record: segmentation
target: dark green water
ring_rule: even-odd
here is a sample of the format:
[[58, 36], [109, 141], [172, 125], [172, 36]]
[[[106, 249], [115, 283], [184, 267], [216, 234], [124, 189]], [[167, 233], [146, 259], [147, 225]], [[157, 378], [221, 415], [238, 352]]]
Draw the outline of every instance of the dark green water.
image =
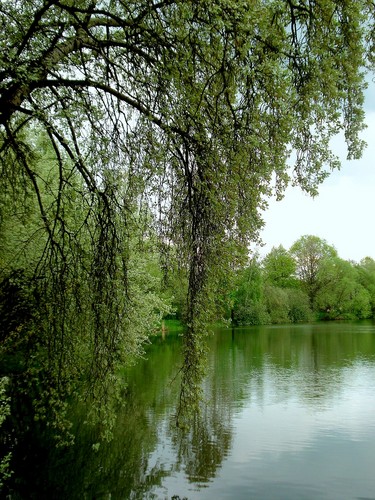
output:
[[25, 498], [88, 498], [104, 499], [151, 498], [170, 499], [174, 496], [192, 499], [375, 499], [375, 324], [369, 322], [279, 326], [217, 331], [210, 341], [209, 372], [203, 386], [207, 404], [188, 436], [181, 436], [172, 423], [179, 383], [173, 380], [181, 363], [178, 337], [159, 339], [148, 349], [147, 358], [130, 371], [126, 407], [119, 415], [113, 442], [100, 448], [97, 453], [92, 450], [93, 437], [82, 426], [81, 439], [75, 448], [58, 456], [45, 449], [45, 458], [35, 457], [34, 469], [29, 467], [20, 476], [20, 490]]

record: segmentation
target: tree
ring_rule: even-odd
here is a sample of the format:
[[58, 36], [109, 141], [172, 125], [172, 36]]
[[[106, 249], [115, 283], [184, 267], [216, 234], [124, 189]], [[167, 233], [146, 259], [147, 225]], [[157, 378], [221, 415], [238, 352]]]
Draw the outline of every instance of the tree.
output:
[[273, 247], [263, 260], [263, 265], [265, 278], [271, 285], [282, 288], [286, 288], [293, 287], [297, 285], [295, 276], [296, 264], [293, 258], [281, 244], [279, 247]]
[[[202, 371], [202, 334], [209, 319], [213, 297], [209, 292], [221, 271], [225, 272], [234, 247], [244, 248], [258, 237], [264, 200], [274, 189], [279, 197], [290, 180], [314, 195], [318, 185], [339, 162], [329, 149], [330, 137], [343, 130], [351, 159], [360, 156], [363, 144], [358, 135], [363, 127], [364, 66], [372, 59], [373, 7], [369, 0], [351, 1], [237, 1], [124, 0], [120, 2], [87, 0], [2, 0], [0, 18], [3, 36], [0, 43], [0, 113], [1, 193], [10, 188], [34, 193], [47, 244], [34, 273], [53, 299], [51, 316], [62, 319], [44, 333], [47, 339], [60, 339], [59, 345], [47, 341], [50, 366], [68, 350], [66, 321], [71, 325], [79, 319], [80, 301], [76, 299], [77, 283], [90, 282], [86, 311], [94, 341], [94, 351], [86, 355], [94, 370], [92, 380], [101, 380], [104, 374], [112, 373], [131, 296], [127, 285], [129, 239], [135, 225], [130, 214], [147, 204], [166, 254], [170, 247], [184, 264], [188, 278], [187, 306], [181, 407], [194, 402]], [[52, 210], [47, 209], [32, 163], [36, 150], [32, 137], [36, 126], [44, 130], [54, 154], [54, 163], [59, 181]], [[65, 213], [66, 203], [87, 211], [87, 216], [75, 232], [68, 229]], [[73, 171], [82, 185], [73, 198], [65, 195]], [[291, 150], [296, 151], [296, 162], [291, 175], [287, 163]]]
[[290, 323], [289, 310], [289, 300], [288, 294], [286, 290], [279, 287], [274, 286], [270, 285], [265, 286], [264, 294], [265, 300], [264, 300], [271, 323]]
[[375, 312], [375, 260], [369, 257], [365, 257], [360, 261], [359, 265], [356, 266], [358, 271], [358, 280], [361, 285], [369, 292], [370, 296], [372, 316], [374, 316]]
[[327, 319], [362, 319], [369, 318], [371, 314], [370, 295], [367, 289], [360, 284], [359, 275], [358, 271], [352, 263], [336, 257], [325, 261], [320, 269], [321, 283], [324, 279], [325, 286], [320, 289], [317, 294], [316, 299], [317, 304], [322, 313], [323, 317]]
[[311, 320], [312, 316], [312, 312], [310, 308], [309, 300], [307, 294], [301, 289], [292, 288], [286, 290], [288, 294], [289, 306], [289, 318], [292, 323], [303, 322], [307, 322]]
[[238, 272], [237, 285], [234, 293], [232, 318], [235, 324], [240, 325], [256, 325], [270, 323], [270, 318], [267, 312], [264, 297], [264, 286], [261, 267], [257, 256], [254, 256], [247, 267]]
[[327, 285], [331, 278], [321, 272], [323, 264], [329, 260], [337, 257], [337, 251], [325, 241], [316, 236], [309, 235], [305, 235], [295, 242], [290, 249], [290, 253], [295, 258], [297, 276], [301, 281], [309, 297], [311, 309], [314, 309], [316, 297], [319, 291]]

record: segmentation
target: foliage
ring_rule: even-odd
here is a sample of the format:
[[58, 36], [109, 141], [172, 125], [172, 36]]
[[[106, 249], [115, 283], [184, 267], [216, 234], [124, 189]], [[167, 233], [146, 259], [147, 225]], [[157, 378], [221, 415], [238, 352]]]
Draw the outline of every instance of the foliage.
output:
[[237, 287], [234, 293], [233, 316], [232, 318], [235, 324], [242, 325], [252, 325], [265, 324], [270, 321], [263, 299], [263, 281], [260, 264], [257, 257], [254, 257], [246, 268], [239, 272]]
[[[25, 417], [22, 408], [32, 417], [54, 428], [60, 445], [72, 441], [66, 401], [79, 397], [91, 400], [91, 413], [87, 415], [87, 420], [107, 422], [108, 426], [103, 426], [103, 435], [110, 435], [112, 408], [116, 403], [116, 395], [120, 387], [116, 376], [119, 366], [130, 363], [143, 352], [142, 345], [155, 330], [160, 328], [162, 316], [172, 311], [169, 302], [162, 294], [162, 276], [159, 266], [156, 243], [148, 233], [140, 246], [139, 240], [145, 232], [144, 226], [147, 222], [136, 209], [126, 213], [127, 227], [121, 225], [120, 205], [110, 206], [99, 204], [84, 189], [76, 173], [71, 172], [68, 183], [62, 187], [53, 150], [42, 134], [37, 137], [25, 137], [24, 146], [35, 140], [39, 151], [30, 159], [38, 188], [37, 204], [30, 194], [32, 188], [30, 179], [24, 178], [24, 193], [16, 190], [11, 201], [2, 199], [2, 233], [5, 237], [0, 250], [1, 268], [0, 298], [1, 354], [3, 369], [8, 376], [14, 375], [8, 388], [14, 396], [12, 400], [12, 418], [21, 421]], [[39, 202], [44, 208], [45, 218], [54, 226], [53, 241], [39, 216]], [[54, 223], [58, 210], [64, 215], [63, 228], [57, 229], [59, 222]], [[78, 192], [84, 196], [78, 205]]]
[[268, 314], [270, 319], [270, 323], [287, 323], [290, 321], [289, 316], [289, 304], [288, 295], [285, 289], [284, 289], [270, 285], [266, 285], [264, 295], [265, 293], [265, 301], [267, 309]]
[[374, 318], [375, 311], [375, 260], [369, 257], [365, 257], [356, 267], [358, 272], [358, 278], [359, 282], [368, 292], [370, 297], [371, 313]]
[[269, 322], [274, 324], [306, 322], [310, 321], [312, 317], [312, 313], [309, 304], [308, 296], [301, 290], [294, 287], [290, 288], [280, 288], [266, 284], [264, 293]]
[[338, 258], [333, 258], [325, 262], [320, 272], [325, 278], [327, 286], [318, 293], [317, 300], [317, 304], [320, 310], [324, 312], [325, 319], [362, 319], [369, 318], [371, 314], [370, 297], [369, 293], [359, 282], [357, 269], [351, 263]]
[[309, 235], [303, 236], [292, 245], [290, 252], [294, 258], [296, 263], [296, 272], [309, 297], [311, 307], [314, 308], [317, 293], [325, 287], [330, 278], [327, 277], [324, 272], [320, 272], [326, 261], [338, 256], [336, 250], [325, 241], [315, 236]]
[[[44, 378], [47, 389], [61, 405], [78, 380], [85, 379], [87, 395], [98, 401], [106, 401], [118, 363], [140, 353], [146, 332], [131, 324], [152, 310], [136, 298], [144, 278], [131, 267], [144, 264], [133, 254], [132, 239], [140, 231], [136, 214], [147, 214], [167, 267], [169, 254], [175, 254], [187, 282], [185, 351], [181, 400], [185, 406], [198, 407], [196, 394], [202, 372], [203, 339], [207, 324], [215, 310], [214, 290], [218, 289], [221, 272], [244, 263], [244, 249], [258, 237], [266, 197], [275, 191], [279, 198], [290, 181], [313, 195], [330, 170], [339, 166], [328, 145], [332, 136], [343, 130], [351, 158], [359, 157], [364, 146], [358, 135], [363, 128], [364, 67], [370, 59], [373, 30], [372, 3], [367, 0], [306, 2], [207, 0], [197, 2], [190, 0], [135, 1], [5, 0], [1, 3], [0, 82], [0, 192], [9, 194], [1, 205], [1, 221], [11, 211], [13, 219], [25, 200], [38, 211], [31, 210], [32, 230], [21, 237], [32, 245], [21, 267], [35, 283], [43, 300], [31, 329], [37, 341], [38, 362], [48, 375]], [[41, 162], [37, 140], [42, 130], [52, 178], [38, 173]], [[17, 244], [5, 224], [1, 229], [9, 250]], [[293, 149], [297, 155], [292, 174], [287, 161]], [[30, 212], [25, 209], [22, 217], [28, 227]], [[263, 314], [259, 301], [255, 303], [258, 318]], [[309, 289], [312, 303], [316, 291]]]
[[[5, 377], [1, 377], [0, 380], [0, 428], [6, 419], [10, 414], [10, 399], [6, 392], [6, 387], [10, 380]], [[4, 451], [4, 443], [1, 443], [1, 447], [0, 472], [0, 490], [2, 489], [5, 481], [11, 477], [12, 473], [10, 469], [10, 461], [12, 455], [10, 451]]]
[[262, 261], [266, 281], [270, 283], [271, 285], [282, 288], [290, 288], [297, 285], [295, 276], [296, 268], [296, 263], [294, 259], [286, 249], [280, 245], [278, 248], [274, 247], [266, 256]]
[[373, 311], [375, 284], [375, 262], [369, 258], [363, 259], [359, 265], [339, 258], [335, 249], [317, 236], [308, 235], [297, 240], [288, 251], [281, 247], [274, 248], [260, 261], [253, 258], [251, 265], [238, 272], [238, 277], [231, 294], [234, 298], [232, 319], [234, 324], [247, 325], [270, 323], [308, 322], [313, 319], [364, 319], [373, 317]]
[[308, 297], [301, 289], [292, 288], [286, 290], [288, 295], [288, 303], [289, 307], [288, 314], [289, 318], [292, 323], [305, 322], [309, 322], [313, 317]]

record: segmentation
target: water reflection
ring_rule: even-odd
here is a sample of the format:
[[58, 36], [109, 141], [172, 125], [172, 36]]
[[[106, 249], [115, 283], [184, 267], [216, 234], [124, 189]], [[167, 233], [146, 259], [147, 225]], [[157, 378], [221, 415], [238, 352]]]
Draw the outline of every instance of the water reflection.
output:
[[[128, 387], [124, 406], [119, 412], [114, 441], [96, 451], [91, 448], [97, 437], [84, 426], [77, 410], [77, 426], [81, 426], [80, 438], [75, 447], [64, 453], [56, 453], [45, 443], [29, 443], [29, 448], [34, 450], [33, 460], [27, 461], [23, 450], [22, 465], [17, 472], [16, 498], [171, 498], [175, 496], [192, 499], [231, 498], [353, 498], [374, 496], [375, 484], [372, 471], [375, 457], [375, 326], [369, 322], [224, 330], [217, 332], [211, 339], [208, 374], [204, 383], [204, 392], [207, 403], [187, 435], [175, 428], [173, 418], [178, 392], [178, 381], [173, 381], [180, 365], [179, 340], [175, 337], [157, 340], [150, 348], [146, 360], [127, 373]], [[35, 459], [36, 451], [45, 459]]]
[[[310, 325], [303, 327], [281, 327], [241, 329], [229, 333], [222, 332], [213, 338], [210, 362], [211, 370], [206, 382], [206, 394], [213, 407], [222, 412], [225, 407], [224, 424], [231, 443], [229, 451], [226, 447], [222, 463], [206, 489], [202, 478], [191, 477], [187, 465], [167, 478], [162, 488], [152, 490], [161, 498], [171, 492], [190, 498], [353, 498], [371, 496], [375, 490], [375, 483], [370, 469], [375, 461], [375, 429], [373, 416], [375, 408], [375, 329], [371, 323], [344, 324]], [[209, 470], [209, 460], [205, 464], [203, 456], [195, 455], [196, 461], [202, 460], [201, 469]], [[209, 445], [209, 440], [201, 440], [202, 447]], [[163, 443], [168, 443], [168, 434], [162, 437]], [[169, 447], [171, 462], [174, 456]]]

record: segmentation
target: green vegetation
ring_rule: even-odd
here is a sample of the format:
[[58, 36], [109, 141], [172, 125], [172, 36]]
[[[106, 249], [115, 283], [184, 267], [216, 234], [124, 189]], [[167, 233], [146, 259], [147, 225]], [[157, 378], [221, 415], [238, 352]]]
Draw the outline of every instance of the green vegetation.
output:
[[288, 251], [281, 247], [273, 248], [263, 260], [254, 257], [249, 265], [237, 272], [237, 287], [234, 293], [235, 299], [232, 312], [233, 324], [244, 325], [299, 322], [307, 322], [311, 320], [365, 319], [374, 317], [373, 298], [375, 274], [375, 261], [368, 256], [358, 264], [340, 259], [335, 249], [325, 241], [315, 236], [302, 236]]
[[[340, 261], [340, 293], [330, 291], [323, 275], [305, 276], [295, 251], [297, 275], [287, 264], [288, 255], [275, 255], [273, 260], [284, 262], [281, 274], [274, 271], [271, 256], [264, 272], [256, 259], [246, 268], [248, 244], [257, 240], [268, 195], [281, 197], [288, 184], [297, 184], [313, 195], [320, 184], [339, 163], [329, 148], [331, 137], [343, 131], [351, 159], [362, 154], [364, 68], [373, 69], [374, 18], [372, 1], [258, 1], [103, 0], [2, 0], [0, 11], [0, 264], [1, 353], [2, 374], [8, 377], [7, 394], [11, 395], [10, 416], [3, 424], [20, 440], [23, 418], [55, 433], [59, 444], [70, 442], [69, 403], [82, 399], [91, 403], [87, 421], [100, 421], [108, 438], [121, 381], [118, 370], [141, 355], [150, 333], [161, 328], [161, 319], [175, 309], [185, 323], [182, 376], [177, 418], [180, 426], [199, 405], [200, 382], [204, 373], [205, 337], [209, 323], [226, 312], [237, 322], [304, 320], [312, 307], [330, 316], [357, 297], [350, 314], [366, 316], [367, 298], [373, 312], [375, 296], [370, 262], [351, 273]], [[292, 151], [296, 161], [291, 169]]]

